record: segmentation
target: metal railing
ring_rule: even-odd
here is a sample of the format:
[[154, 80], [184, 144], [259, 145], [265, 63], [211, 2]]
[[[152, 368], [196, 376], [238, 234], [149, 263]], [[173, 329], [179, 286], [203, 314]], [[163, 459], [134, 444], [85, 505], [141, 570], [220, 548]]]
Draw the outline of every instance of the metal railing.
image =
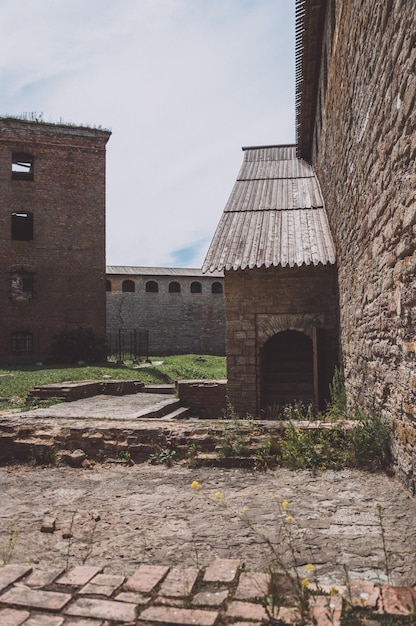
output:
[[148, 360], [149, 354], [149, 334], [148, 330], [138, 330], [138, 329], [130, 331], [120, 329], [116, 332], [107, 334], [107, 337], [110, 348], [110, 354], [119, 361], [125, 361], [126, 359], [130, 359], [134, 361]]

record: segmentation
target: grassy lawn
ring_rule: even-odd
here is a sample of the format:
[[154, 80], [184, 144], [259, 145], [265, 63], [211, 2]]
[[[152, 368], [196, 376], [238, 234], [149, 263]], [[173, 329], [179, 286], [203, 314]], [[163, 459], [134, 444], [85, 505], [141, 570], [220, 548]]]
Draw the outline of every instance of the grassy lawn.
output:
[[130, 363], [119, 365], [111, 362], [102, 366], [77, 366], [73, 367], [51, 366], [28, 366], [0, 368], [0, 409], [6, 409], [19, 407], [24, 404], [28, 393], [34, 386], [39, 385], [65, 381], [70, 382], [86, 380], [119, 379], [131, 379], [138, 380], [146, 384], [163, 384], [185, 379], [220, 379], [226, 377], [225, 357], [202, 355], [177, 355], [179, 356], [151, 357], [152, 364], [148, 367], [138, 367]]

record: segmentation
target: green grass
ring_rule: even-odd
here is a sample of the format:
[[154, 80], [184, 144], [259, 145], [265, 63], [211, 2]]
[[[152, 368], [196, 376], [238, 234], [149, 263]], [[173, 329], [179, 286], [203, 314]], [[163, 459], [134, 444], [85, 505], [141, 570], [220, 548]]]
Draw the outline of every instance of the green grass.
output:
[[120, 365], [112, 363], [102, 366], [77, 366], [73, 367], [51, 366], [27, 366], [0, 368], [0, 398], [4, 399], [0, 403], [0, 409], [19, 408], [24, 404], [28, 394], [34, 386], [58, 382], [73, 382], [85, 380], [104, 380], [109, 378], [118, 380], [127, 379], [138, 380], [146, 384], [165, 384], [184, 379], [221, 379], [226, 377], [225, 357], [202, 355], [178, 355], [163, 357], [152, 357], [151, 362], [156, 363], [162, 361], [162, 364], [143, 368], [137, 368], [131, 363]]

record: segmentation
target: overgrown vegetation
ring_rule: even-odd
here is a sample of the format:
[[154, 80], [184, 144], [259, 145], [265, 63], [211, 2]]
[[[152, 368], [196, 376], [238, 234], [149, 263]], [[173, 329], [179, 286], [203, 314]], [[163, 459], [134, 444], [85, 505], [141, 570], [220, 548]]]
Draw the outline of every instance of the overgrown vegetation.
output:
[[[46, 365], [38, 366], [25, 366], [0, 368], [0, 409], [23, 408], [27, 395], [34, 386], [67, 381], [102, 380], [109, 378], [116, 380], [130, 379], [140, 381], [146, 384], [172, 383], [176, 380], [193, 378], [200, 379], [220, 379], [225, 378], [225, 357], [195, 355], [190, 355], [152, 357], [152, 362], [139, 366], [130, 361], [120, 365], [111, 360], [101, 366], [91, 365], [79, 365], [68, 367]], [[24, 408], [38, 408], [32, 405]]]
[[[199, 481], [195, 480], [190, 484], [193, 491], [210, 503], [215, 503], [218, 507], [218, 515], [239, 519], [241, 524], [246, 526], [255, 540], [267, 548], [265, 572], [266, 576], [263, 583], [257, 582], [257, 596], [268, 618], [261, 623], [277, 626], [283, 626], [288, 623], [295, 623], [301, 626], [320, 623], [337, 624], [344, 626], [358, 626], [364, 624], [380, 624], [392, 626], [397, 624], [416, 624], [416, 605], [409, 607], [410, 616], [401, 616], [381, 615], [364, 605], [369, 594], [363, 593], [358, 600], [353, 596], [348, 565], [343, 565], [345, 576], [345, 590], [336, 583], [323, 585], [319, 580], [314, 559], [313, 548], [305, 544], [303, 535], [299, 530], [296, 513], [291, 503], [285, 500], [278, 503], [271, 502], [271, 514], [275, 514], [276, 528], [272, 540], [259, 526], [252, 522], [250, 507], [245, 505], [241, 510], [236, 510], [229, 505], [225, 494], [219, 491], [212, 493], [207, 492]], [[378, 581], [387, 580], [388, 584], [393, 584], [391, 558], [393, 554], [388, 548], [384, 524], [382, 507], [378, 504], [376, 513], [380, 536], [380, 550], [382, 555], [376, 575]], [[324, 617], [319, 618], [313, 611], [317, 604], [320, 608], [319, 612], [324, 611]]]
[[[293, 470], [300, 469], [325, 470], [329, 469], [338, 470], [344, 467], [352, 467], [370, 471], [389, 471], [391, 464], [391, 433], [387, 424], [379, 414], [368, 414], [358, 406], [348, 407], [342, 371], [336, 369], [330, 389], [331, 402], [324, 413], [314, 413], [312, 406], [306, 406], [298, 402], [282, 407], [276, 415], [279, 419], [281, 425], [255, 451], [255, 466], [259, 469], [269, 469], [280, 465]], [[224, 435], [218, 438], [217, 450], [219, 457], [248, 456], [253, 440], [260, 434], [255, 421], [241, 420], [229, 404], [225, 415], [229, 422], [224, 428]]]
[[74, 364], [81, 362], [90, 364], [104, 362], [109, 354], [109, 345], [105, 335], [97, 332], [92, 328], [80, 327], [76, 329], [71, 329], [65, 328], [52, 337], [51, 354], [52, 362], [62, 364]]

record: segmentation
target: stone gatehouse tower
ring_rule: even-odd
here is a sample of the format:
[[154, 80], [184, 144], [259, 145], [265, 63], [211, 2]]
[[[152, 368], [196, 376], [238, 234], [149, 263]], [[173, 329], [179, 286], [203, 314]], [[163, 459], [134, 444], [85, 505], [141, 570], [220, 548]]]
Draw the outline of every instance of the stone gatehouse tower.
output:
[[51, 337], [65, 327], [87, 326], [105, 333], [105, 147], [111, 133], [103, 130], [3, 117], [0, 121], [0, 361], [19, 363], [41, 361], [48, 357]]
[[296, 145], [244, 148], [244, 161], [203, 265], [204, 272], [224, 271], [226, 319], [227, 391], [230, 402], [240, 414], [268, 414], [269, 410], [296, 400], [322, 408], [328, 396], [328, 387], [338, 360], [338, 319], [335, 251], [318, 183], [311, 166], [296, 156]]

